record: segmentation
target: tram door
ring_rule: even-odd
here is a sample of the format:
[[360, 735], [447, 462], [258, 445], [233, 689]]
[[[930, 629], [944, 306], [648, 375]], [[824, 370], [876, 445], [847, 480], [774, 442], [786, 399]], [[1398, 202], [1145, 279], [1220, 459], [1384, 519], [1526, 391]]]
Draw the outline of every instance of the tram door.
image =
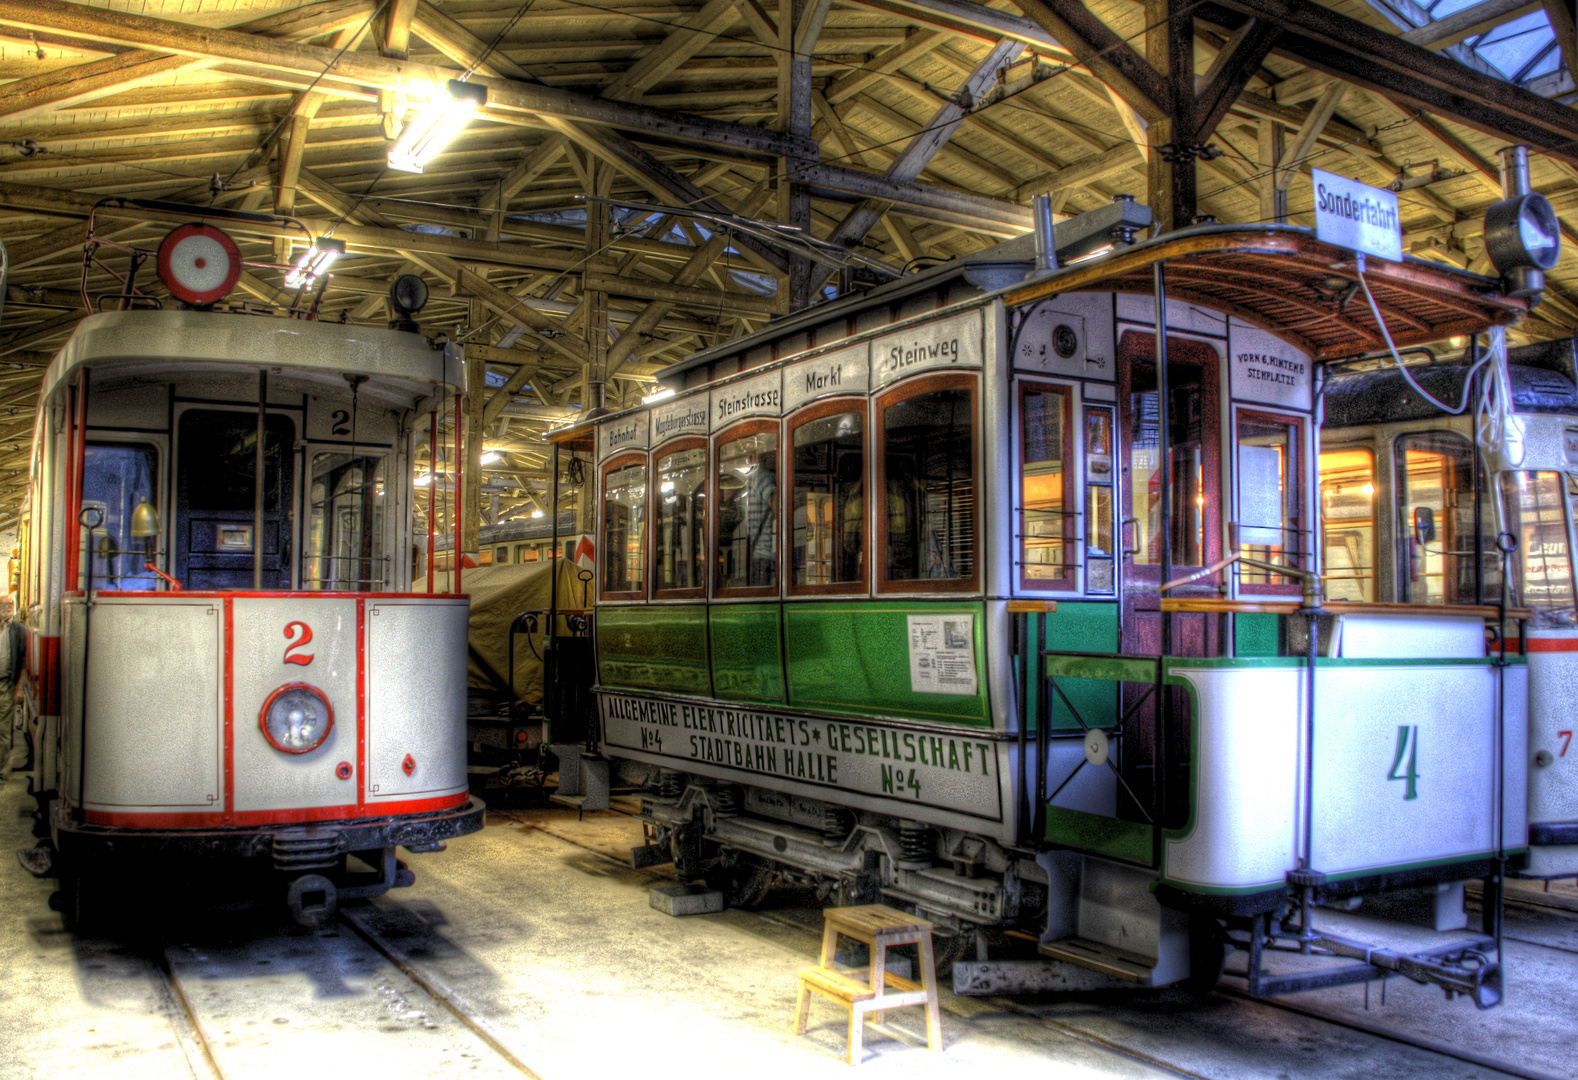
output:
[[[188, 590], [250, 590], [253, 586], [253, 571], [257, 418], [255, 413], [213, 410], [189, 410], [180, 416], [177, 448], [176, 523], [171, 543], [175, 573]], [[286, 415], [269, 414], [266, 419], [262, 589], [285, 590], [290, 589], [292, 478], [290, 467], [296, 428]]]
[[[1131, 330], [1121, 336], [1118, 347], [1122, 530], [1121, 648], [1126, 655], [1159, 655], [1162, 650], [1162, 592], [1161, 475], [1167, 468], [1170, 527], [1170, 578], [1177, 579], [1221, 559], [1220, 515], [1221, 471], [1219, 388], [1220, 356], [1207, 342], [1168, 338], [1168, 463], [1160, 461], [1161, 406], [1156, 378], [1155, 335]], [[1135, 710], [1125, 739], [1121, 771], [1133, 794], [1120, 796], [1120, 816], [1146, 821], [1153, 798], [1153, 756], [1156, 710], [1145, 686], [1124, 685], [1124, 711]], [[1211, 656], [1221, 654], [1221, 616], [1202, 613], [1170, 613], [1169, 656]], [[1187, 722], [1172, 722], [1162, 754], [1168, 777], [1165, 821], [1172, 826], [1186, 809], [1189, 771]], [[1168, 597], [1218, 596], [1214, 577], [1167, 591]], [[1172, 690], [1171, 716], [1187, 718], [1188, 698]]]

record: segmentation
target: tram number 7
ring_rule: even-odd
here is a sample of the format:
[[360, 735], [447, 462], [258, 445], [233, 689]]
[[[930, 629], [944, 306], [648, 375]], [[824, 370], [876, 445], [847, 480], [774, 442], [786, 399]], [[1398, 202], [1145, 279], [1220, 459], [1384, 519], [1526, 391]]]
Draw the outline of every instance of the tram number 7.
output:
[[922, 794], [917, 770], [906, 770], [901, 767], [882, 765], [882, 794], [895, 794], [900, 795], [911, 794], [918, 800]]
[[[1397, 743], [1393, 763], [1387, 779], [1391, 781], [1406, 781], [1404, 801], [1417, 799], [1417, 781], [1419, 776], [1416, 765], [1417, 757], [1418, 729], [1417, 725], [1405, 725], [1398, 728]], [[1404, 766], [1406, 756], [1406, 771], [1401, 771]]]

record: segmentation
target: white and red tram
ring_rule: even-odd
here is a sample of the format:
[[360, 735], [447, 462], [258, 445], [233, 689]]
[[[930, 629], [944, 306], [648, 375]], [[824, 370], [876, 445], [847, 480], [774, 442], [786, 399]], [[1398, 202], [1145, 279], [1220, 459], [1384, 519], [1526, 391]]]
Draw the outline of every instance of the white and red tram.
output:
[[[29, 632], [23, 706], [35, 750], [31, 782], [50, 844], [23, 863], [61, 878], [56, 905], [75, 915], [108, 881], [168, 861], [245, 860], [277, 872], [293, 914], [308, 925], [323, 920], [342, 897], [372, 895], [414, 880], [394, 851], [440, 849], [446, 840], [481, 828], [483, 805], [468, 792], [464, 738], [468, 601], [463, 594], [412, 593], [415, 456], [466, 385], [458, 351], [415, 332], [406, 310], [402, 330], [335, 324], [275, 311], [213, 310], [241, 268], [227, 237], [197, 251], [197, 271], [235, 259], [214, 281], [161, 257], [160, 273], [182, 309], [150, 310], [138, 303], [85, 318], [43, 375], [23, 520], [18, 608]], [[426, 295], [414, 278], [398, 285]]]

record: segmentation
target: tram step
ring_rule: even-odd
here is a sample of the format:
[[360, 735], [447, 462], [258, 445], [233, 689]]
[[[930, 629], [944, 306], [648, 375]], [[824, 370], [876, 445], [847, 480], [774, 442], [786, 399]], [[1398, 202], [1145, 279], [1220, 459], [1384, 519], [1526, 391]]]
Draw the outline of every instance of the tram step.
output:
[[1044, 956], [1074, 964], [1129, 982], [1144, 986], [1154, 986], [1155, 959], [1084, 938], [1071, 937], [1041, 944], [1038, 951]]

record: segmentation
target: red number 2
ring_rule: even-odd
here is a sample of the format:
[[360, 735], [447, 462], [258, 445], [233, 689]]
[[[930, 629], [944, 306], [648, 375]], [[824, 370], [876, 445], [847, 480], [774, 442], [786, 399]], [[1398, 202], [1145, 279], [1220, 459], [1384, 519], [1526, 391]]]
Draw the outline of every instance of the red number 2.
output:
[[287, 645], [283, 658], [284, 663], [296, 664], [305, 666], [310, 664], [314, 658], [314, 654], [293, 655], [313, 641], [313, 633], [310, 627], [306, 623], [299, 621], [292, 621], [284, 626], [284, 635], [288, 642], [296, 635], [295, 631], [299, 627], [300, 639]]
[[1558, 735], [1564, 739], [1563, 745], [1559, 756], [1564, 757], [1572, 741], [1573, 731], [1569, 730], [1556, 732]]

